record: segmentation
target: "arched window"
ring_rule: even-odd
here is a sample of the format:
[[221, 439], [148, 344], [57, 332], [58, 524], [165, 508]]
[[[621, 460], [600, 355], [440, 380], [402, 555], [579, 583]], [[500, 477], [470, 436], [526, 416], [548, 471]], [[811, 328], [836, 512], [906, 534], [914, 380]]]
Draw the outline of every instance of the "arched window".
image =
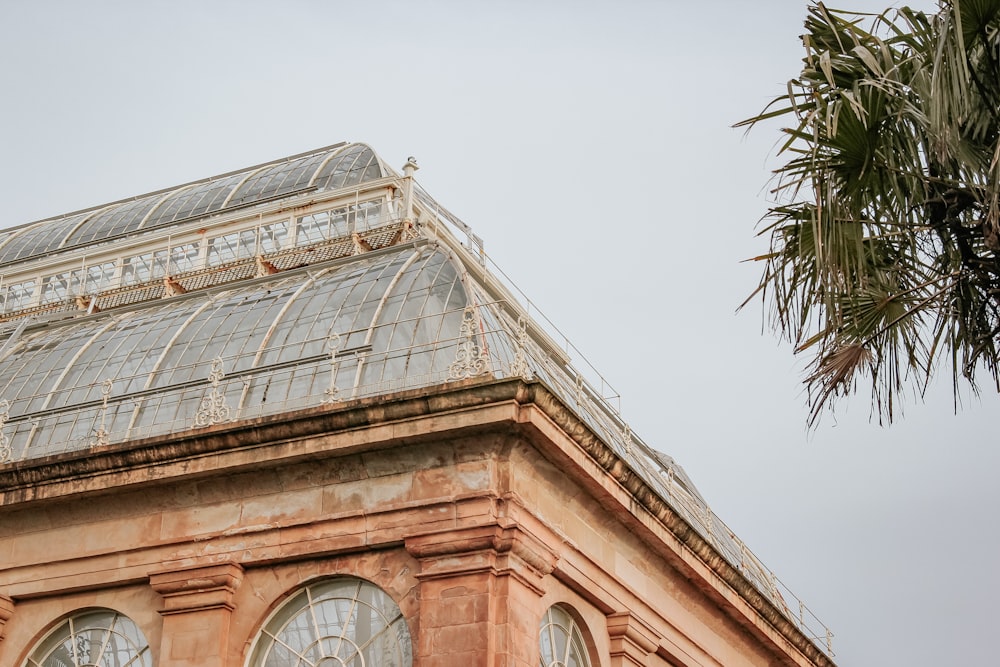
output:
[[103, 667], [112, 665], [116, 667], [152, 667], [152, 660], [147, 640], [132, 620], [112, 610], [102, 609], [79, 613], [67, 619], [46, 636], [32, 652], [25, 663], [25, 667]]
[[540, 626], [540, 667], [590, 667], [590, 662], [587, 650], [579, 627], [574, 619], [565, 608], [556, 605], [549, 608], [543, 617]]
[[280, 607], [266, 624], [258, 637], [249, 663], [249, 667], [410, 667], [412, 663], [412, 649], [408, 627], [397, 604], [377, 586], [356, 578], [345, 577], [321, 581], [303, 588]]

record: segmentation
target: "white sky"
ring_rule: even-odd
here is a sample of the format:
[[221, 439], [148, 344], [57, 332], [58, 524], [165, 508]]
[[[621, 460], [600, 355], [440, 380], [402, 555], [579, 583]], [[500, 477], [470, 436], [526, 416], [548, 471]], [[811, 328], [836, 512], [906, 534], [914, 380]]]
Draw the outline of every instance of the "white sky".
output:
[[[474, 228], [495, 260], [623, 394], [622, 409], [638, 434], [682, 463], [713, 508], [834, 632], [839, 664], [993, 664], [1000, 543], [994, 511], [1000, 501], [1000, 448], [987, 421], [1000, 402], [991, 389], [953, 415], [949, 379], [943, 376], [926, 403], [909, 401], [904, 420], [888, 429], [869, 423], [868, 394], [863, 392], [811, 434], [806, 431], [801, 360], [762, 327], [759, 305], [736, 315], [735, 308], [757, 283], [759, 267], [739, 262], [766, 249], [753, 231], [766, 206], [766, 184], [777, 127], [768, 126], [746, 137], [731, 124], [758, 111], [799, 69], [805, 0], [695, 2], [308, 2], [20, 2], [0, 0], [0, 187], [2, 228], [202, 178], [344, 140], [365, 141], [397, 168], [412, 154], [422, 166], [417, 178], [432, 195]], [[884, 8], [877, 0], [841, 3], [867, 11]]]

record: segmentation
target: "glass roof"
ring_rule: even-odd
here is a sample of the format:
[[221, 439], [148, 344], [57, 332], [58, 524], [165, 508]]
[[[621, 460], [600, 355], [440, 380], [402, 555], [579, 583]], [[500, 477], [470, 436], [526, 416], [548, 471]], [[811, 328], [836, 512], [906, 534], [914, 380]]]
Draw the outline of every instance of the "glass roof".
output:
[[330, 190], [353, 186], [391, 174], [368, 146], [363, 144], [341, 144], [335, 146], [165, 191], [110, 205], [101, 210], [92, 210], [42, 221], [9, 232], [11, 239], [0, 238], [0, 266], [84, 244], [106, 240], [143, 229], [151, 229], [267, 200], [310, 188]]
[[[0, 395], [10, 402], [6, 433], [11, 439], [12, 459], [30, 458], [90, 447], [101, 424], [114, 441], [191, 428], [197, 418], [200, 405], [211, 385], [212, 360], [219, 358], [226, 378], [219, 387], [235, 418], [272, 413], [321, 402], [329, 393], [332, 375], [330, 334], [339, 336], [334, 391], [343, 398], [376, 392], [386, 381], [396, 385], [421, 384], [435, 376], [440, 383], [454, 359], [457, 335], [467, 298], [455, 267], [441, 250], [409, 245], [312, 273], [300, 271], [213, 293], [203, 293], [122, 313], [117, 311], [83, 321], [26, 331], [8, 345], [0, 363]], [[103, 402], [104, 380], [112, 381], [106, 409]]]
[[61, 244], [67, 232], [75, 227], [89, 215], [83, 213], [66, 217], [49, 223], [42, 223], [27, 227], [13, 232], [12, 236], [0, 249], [0, 264], [7, 264], [31, 257], [48, 253], [58, 248]]
[[[124, 234], [135, 230], [148, 213], [165, 196], [161, 194], [147, 196], [115, 206], [110, 207], [104, 211], [94, 214], [70, 232], [65, 241], [65, 245], [73, 246]], [[59, 230], [70, 229], [68, 225], [56, 224], [54, 220], [49, 226]]]

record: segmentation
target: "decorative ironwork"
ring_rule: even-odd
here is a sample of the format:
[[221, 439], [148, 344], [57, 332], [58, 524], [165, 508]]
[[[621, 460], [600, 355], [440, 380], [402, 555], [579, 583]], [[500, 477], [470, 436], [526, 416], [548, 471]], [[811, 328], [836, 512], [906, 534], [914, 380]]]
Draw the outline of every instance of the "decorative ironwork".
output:
[[766, 580], [769, 587], [770, 593], [773, 600], [784, 602], [783, 599], [778, 589], [778, 581], [773, 571], [767, 570], [767, 576]]
[[109, 398], [113, 389], [113, 381], [107, 378], [102, 384], [102, 404], [100, 421], [100, 425], [94, 434], [94, 438], [92, 442], [92, 446], [105, 446], [109, 444], [109, 434], [106, 428], [106, 418]]
[[672, 466], [667, 466], [664, 476], [666, 480], [666, 485], [665, 485], [668, 497], [668, 498], [672, 498], [673, 491], [673, 487], [675, 480], [675, 472]]
[[338, 366], [337, 357], [338, 352], [341, 341], [341, 337], [335, 332], [331, 331], [327, 339], [327, 347], [330, 358], [330, 379], [328, 388], [324, 392], [326, 397], [322, 403], [334, 403], [339, 401], [339, 393], [336, 384]]
[[575, 398], [578, 405], [583, 406], [586, 399], [586, 392], [585, 392], [583, 379], [581, 375], [577, 374], [576, 376], [575, 393]]
[[12, 445], [9, 437], [3, 431], [6, 424], [9, 418], [10, 403], [5, 399], [0, 401], [0, 463], [4, 463], [10, 461], [12, 454]]
[[225, 376], [223, 370], [223, 360], [217, 356], [213, 361], [209, 378], [212, 389], [202, 400], [195, 418], [195, 427], [204, 427], [225, 422], [230, 420], [230, 409], [226, 402], [225, 396], [219, 389], [219, 384]]
[[478, 342], [479, 325], [474, 306], [470, 306], [465, 309], [460, 330], [461, 341], [456, 352], [456, 359], [449, 367], [448, 380], [457, 380], [474, 377], [488, 373], [490, 369], [489, 358]]
[[521, 377], [527, 380], [533, 379], [533, 373], [527, 361], [526, 349], [528, 344], [527, 323], [523, 317], [519, 317], [518, 322], [518, 330], [516, 342], [516, 346], [514, 358], [510, 366], [510, 373], [511, 377]]
[[622, 438], [626, 455], [632, 456], [632, 449], [633, 441], [631, 429], [629, 425], [625, 424], [623, 428], [622, 434]]

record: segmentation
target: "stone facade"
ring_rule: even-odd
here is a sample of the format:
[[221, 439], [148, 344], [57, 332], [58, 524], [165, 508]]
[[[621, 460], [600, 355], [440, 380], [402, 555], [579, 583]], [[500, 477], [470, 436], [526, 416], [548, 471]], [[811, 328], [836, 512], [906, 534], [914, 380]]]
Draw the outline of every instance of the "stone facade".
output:
[[541, 383], [487, 377], [349, 401], [8, 464], [0, 473], [0, 665], [23, 666], [30, 652], [57, 623], [80, 610], [106, 607], [130, 618], [147, 639], [156, 667], [244, 667], [268, 618], [303, 585], [338, 575], [368, 580], [390, 596], [404, 616], [416, 667], [538, 666], [540, 621], [553, 604], [568, 609], [582, 632], [590, 662], [596, 667], [680, 665], [829, 665], [830, 660]]

